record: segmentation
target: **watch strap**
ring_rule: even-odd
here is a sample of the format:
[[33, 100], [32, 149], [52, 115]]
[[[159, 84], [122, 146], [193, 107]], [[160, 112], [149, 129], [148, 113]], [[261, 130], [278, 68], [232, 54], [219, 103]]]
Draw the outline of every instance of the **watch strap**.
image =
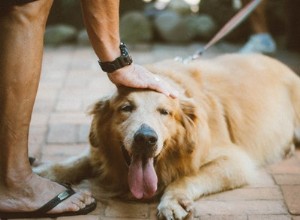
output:
[[115, 71], [119, 69], [129, 65], [132, 63], [132, 59], [125, 44], [123, 43], [120, 44], [120, 49], [121, 55], [113, 61], [109, 62], [102, 62], [99, 60], [98, 62], [101, 68], [104, 72], [110, 73]]

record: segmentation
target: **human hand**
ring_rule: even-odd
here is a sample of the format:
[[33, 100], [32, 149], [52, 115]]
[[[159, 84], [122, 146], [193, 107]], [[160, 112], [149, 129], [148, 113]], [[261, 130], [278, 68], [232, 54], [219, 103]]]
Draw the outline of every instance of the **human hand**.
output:
[[162, 93], [168, 96], [173, 98], [177, 98], [178, 94], [178, 92], [167, 83], [165, 82], [157, 76], [149, 71], [140, 65], [132, 64], [129, 66], [123, 67], [122, 69], [118, 69], [117, 71], [108, 74], [109, 79], [117, 86], [123, 86], [135, 88], [147, 89], [151, 89]]

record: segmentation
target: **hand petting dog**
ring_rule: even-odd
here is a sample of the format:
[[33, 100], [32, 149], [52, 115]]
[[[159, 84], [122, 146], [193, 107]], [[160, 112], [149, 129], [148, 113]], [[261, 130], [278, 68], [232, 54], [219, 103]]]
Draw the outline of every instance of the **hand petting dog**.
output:
[[156, 75], [152, 73], [148, 70], [146, 69], [142, 66], [135, 64], [131, 64], [131, 65], [115, 71], [116, 72], [110, 73], [108, 75], [109, 79], [118, 87], [123, 86], [127, 87], [145, 89], [149, 89], [165, 94], [165, 95], [173, 98], [177, 98], [178, 94], [178, 91], [177, 91], [170, 85]]

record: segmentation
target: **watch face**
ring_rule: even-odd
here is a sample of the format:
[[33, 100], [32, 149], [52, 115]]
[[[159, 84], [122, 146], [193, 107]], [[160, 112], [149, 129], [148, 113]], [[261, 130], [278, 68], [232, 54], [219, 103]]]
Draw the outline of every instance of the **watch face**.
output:
[[121, 43], [120, 46], [121, 53], [123, 56], [127, 56], [129, 53], [128, 49], [124, 43]]

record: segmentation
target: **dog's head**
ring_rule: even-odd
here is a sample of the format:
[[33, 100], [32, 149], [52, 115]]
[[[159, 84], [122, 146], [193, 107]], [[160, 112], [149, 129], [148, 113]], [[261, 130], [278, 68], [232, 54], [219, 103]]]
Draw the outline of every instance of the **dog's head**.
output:
[[[128, 166], [128, 185], [134, 197], [139, 198], [149, 198], [153, 196], [157, 190], [158, 178], [156, 172], [156, 164], [163, 162], [165, 167], [169, 156], [176, 162], [174, 159], [183, 155], [188, 155], [193, 153], [200, 137], [198, 123], [201, 121], [198, 110], [192, 100], [185, 98], [173, 99], [157, 92], [146, 90], [125, 89], [120, 91], [112, 97], [98, 102], [92, 111], [93, 119], [90, 135], [90, 142], [93, 147], [101, 148], [103, 153], [112, 160], [121, 165], [113, 165], [114, 169], [119, 166]], [[192, 164], [192, 161], [187, 162]]]

